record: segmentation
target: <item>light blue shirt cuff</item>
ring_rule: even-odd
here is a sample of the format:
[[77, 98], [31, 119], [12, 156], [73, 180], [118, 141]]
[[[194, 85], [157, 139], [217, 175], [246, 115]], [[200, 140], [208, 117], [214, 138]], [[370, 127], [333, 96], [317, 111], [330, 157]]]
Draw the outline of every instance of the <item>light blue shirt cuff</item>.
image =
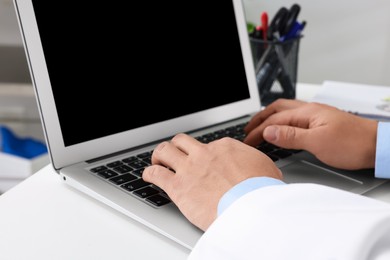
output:
[[264, 187], [272, 185], [280, 185], [285, 183], [280, 180], [268, 177], [254, 177], [243, 181], [236, 185], [223, 195], [219, 202], [218, 207], [218, 216], [235, 201], [242, 196], [254, 190]]
[[378, 124], [377, 137], [376, 148], [375, 171], [375, 177], [378, 178], [383, 178], [390, 179], [390, 154], [389, 156], [390, 148], [390, 123], [388, 122], [379, 122]]

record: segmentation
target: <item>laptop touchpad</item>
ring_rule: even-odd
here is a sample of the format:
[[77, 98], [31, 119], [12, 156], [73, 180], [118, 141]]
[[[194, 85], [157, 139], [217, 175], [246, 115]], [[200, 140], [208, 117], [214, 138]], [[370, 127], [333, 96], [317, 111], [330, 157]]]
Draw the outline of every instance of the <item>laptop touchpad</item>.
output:
[[281, 168], [284, 176], [284, 181], [287, 183], [313, 183], [325, 185], [346, 190], [350, 190], [364, 184], [360, 181], [344, 176], [329, 169], [324, 168], [320, 166], [313, 165], [304, 161], [298, 161]]

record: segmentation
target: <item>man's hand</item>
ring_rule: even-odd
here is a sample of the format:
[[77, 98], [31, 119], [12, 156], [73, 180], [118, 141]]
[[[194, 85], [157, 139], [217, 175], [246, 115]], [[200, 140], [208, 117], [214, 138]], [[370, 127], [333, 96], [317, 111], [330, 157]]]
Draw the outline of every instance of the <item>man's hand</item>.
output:
[[310, 152], [323, 162], [331, 166], [351, 170], [369, 168], [373, 168], [375, 164], [376, 138], [378, 124], [376, 121], [362, 118], [352, 114], [327, 105], [315, 103], [310, 103], [294, 100], [279, 99], [271, 104], [254, 116], [245, 129], [247, 136], [244, 142], [250, 145], [254, 146], [265, 140], [280, 147], [292, 149], [302, 149]]
[[217, 216], [217, 207], [220, 199], [227, 191], [240, 182], [249, 178], [254, 177], [264, 176], [281, 179], [282, 175], [271, 159], [254, 148], [234, 139], [229, 138], [225, 138], [206, 144], [201, 143], [192, 137], [184, 134], [178, 134], [169, 142], [164, 142], [158, 145], [154, 151], [152, 157], [152, 161], [153, 165], [145, 169], [143, 173], [143, 180], [153, 183], [163, 189], [186, 217], [195, 225], [205, 231], [215, 219]]

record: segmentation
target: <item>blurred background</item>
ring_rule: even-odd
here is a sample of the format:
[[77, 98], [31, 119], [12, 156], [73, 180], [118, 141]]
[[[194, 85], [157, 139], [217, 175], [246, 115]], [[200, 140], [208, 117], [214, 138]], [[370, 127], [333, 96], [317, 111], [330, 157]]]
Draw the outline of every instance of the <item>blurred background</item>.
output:
[[21, 37], [16, 18], [15, 11], [12, 0], [0, 0], [0, 82], [5, 82], [30, 83], [30, 76], [29, 74]]
[[301, 42], [299, 59], [298, 82], [313, 83], [321, 84], [325, 80], [330, 80], [390, 86], [390, 1], [376, 0], [345, 0], [341, 1], [335, 0], [322, 1], [302, 0], [293, 1], [287, 0], [274, 0], [270, 1], [260, 0], [243, 0], [246, 13], [247, 20], [256, 24], [260, 24], [260, 14], [265, 10], [271, 19], [280, 7], [290, 8], [295, 2], [301, 6], [301, 12], [298, 17], [299, 21], [307, 20], [307, 25], [303, 33], [304, 37]]
[[[247, 20], [256, 24], [260, 24], [260, 14], [264, 11], [268, 12], [270, 20], [281, 6], [289, 7], [294, 3], [300, 4], [302, 9], [298, 21], [306, 21], [307, 25], [303, 33], [304, 37], [301, 41], [299, 56], [298, 73], [298, 82], [320, 84], [325, 80], [346, 81], [351, 82], [390, 86], [390, 1], [376, 0], [350, 0], [338, 1], [334, 0], [322, 1], [300, 0], [295, 1], [285, 0], [274, 0], [270, 1], [258, 0], [243, 0]], [[0, 122], [12, 124], [16, 132], [43, 138], [39, 124], [35, 124], [38, 117], [36, 111], [31, 82], [19, 29], [12, 0], [0, 0]], [[28, 125], [19, 124], [21, 119], [27, 119]]]

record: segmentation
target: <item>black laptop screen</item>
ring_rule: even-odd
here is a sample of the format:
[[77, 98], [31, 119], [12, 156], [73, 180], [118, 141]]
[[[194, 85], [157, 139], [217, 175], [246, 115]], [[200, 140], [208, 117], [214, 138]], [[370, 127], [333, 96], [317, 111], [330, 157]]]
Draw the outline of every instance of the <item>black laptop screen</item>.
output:
[[92, 1], [55, 1], [33, 0], [33, 4], [60, 123], [65, 145], [68, 146], [169, 119], [249, 98], [249, 93], [232, 2], [228, 1], [187, 2], [167, 1], [106, 2]]

